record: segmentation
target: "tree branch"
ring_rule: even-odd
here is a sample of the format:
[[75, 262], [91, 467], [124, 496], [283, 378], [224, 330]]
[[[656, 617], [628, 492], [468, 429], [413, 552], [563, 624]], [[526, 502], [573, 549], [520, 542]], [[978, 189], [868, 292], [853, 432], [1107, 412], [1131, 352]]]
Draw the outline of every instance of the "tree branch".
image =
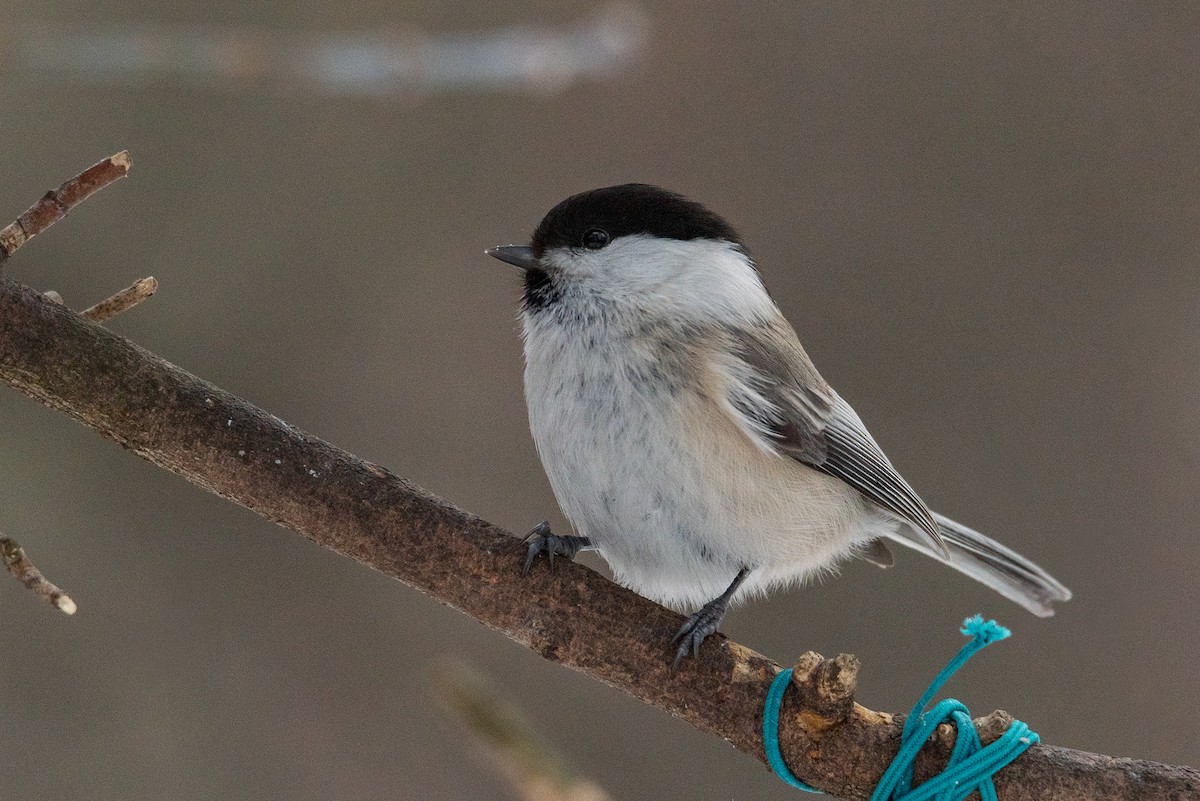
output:
[[41, 598], [68, 615], [74, 615], [78, 607], [68, 594], [48, 580], [26, 555], [22, 546], [13, 539], [6, 537], [0, 537], [0, 560], [11, 575]]
[[[342, 554], [396, 578], [469, 615], [551, 660], [581, 671], [726, 740], [748, 754], [765, 761], [761, 736], [762, 708], [767, 689], [780, 666], [719, 634], [707, 641], [701, 659], [672, 675], [667, 644], [683, 618], [571, 562], [521, 578], [522, 544], [505, 531], [434, 496], [410, 482], [339, 449], [198, 378], [10, 279], [0, 279], [0, 380], [74, 418], [153, 463]], [[807, 782], [847, 799], [867, 799], [899, 745], [900, 719], [852, 703], [855, 663], [847, 657], [827, 661], [807, 654], [795, 671], [798, 690], [787, 694], [782, 715], [781, 748], [793, 771]], [[1200, 771], [1037, 744], [997, 776], [997, 787], [1005, 801], [1073, 799], [1179, 799], [1200, 797]], [[946, 762], [949, 736], [927, 746], [917, 764], [917, 778], [931, 776]]]
[[156, 279], [151, 276], [138, 281], [108, 298], [80, 312], [81, 316], [94, 322], [103, 322], [139, 304], [148, 299], [157, 291], [158, 283]]
[[17, 218], [17, 220], [0, 230], [0, 266], [27, 241], [47, 229], [67, 215], [71, 209], [101, 189], [127, 175], [132, 163], [127, 151], [122, 151], [99, 162], [45, 195]]

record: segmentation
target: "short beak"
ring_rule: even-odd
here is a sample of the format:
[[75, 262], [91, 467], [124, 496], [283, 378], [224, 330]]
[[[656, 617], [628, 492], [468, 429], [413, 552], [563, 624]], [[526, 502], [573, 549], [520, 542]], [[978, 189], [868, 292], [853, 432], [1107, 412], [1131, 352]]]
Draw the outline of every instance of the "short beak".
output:
[[524, 270], [528, 270], [536, 267], [537, 261], [531, 248], [527, 246], [520, 246], [511, 245], [507, 246], [498, 246], [485, 250], [486, 254], [495, 258]]

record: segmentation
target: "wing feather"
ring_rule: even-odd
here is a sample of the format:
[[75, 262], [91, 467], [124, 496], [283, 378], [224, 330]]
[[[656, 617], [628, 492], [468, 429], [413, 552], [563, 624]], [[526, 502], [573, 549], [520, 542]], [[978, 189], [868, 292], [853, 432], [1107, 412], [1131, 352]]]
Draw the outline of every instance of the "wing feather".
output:
[[843, 399], [837, 396], [825, 433], [828, 444], [828, 457], [823, 463], [811, 465], [821, 471], [841, 479], [884, 508], [916, 526], [944, 556], [947, 552], [938, 526], [931, 511], [915, 491], [894, 468], [854, 411]]
[[728, 330], [728, 343], [736, 361], [729, 366], [728, 403], [743, 421], [743, 429], [764, 447], [788, 456], [845, 482], [876, 504], [915, 526], [938, 552], [947, 553], [932, 512], [892, 465], [852, 408], [821, 377], [787, 323], [780, 317], [776, 324]]

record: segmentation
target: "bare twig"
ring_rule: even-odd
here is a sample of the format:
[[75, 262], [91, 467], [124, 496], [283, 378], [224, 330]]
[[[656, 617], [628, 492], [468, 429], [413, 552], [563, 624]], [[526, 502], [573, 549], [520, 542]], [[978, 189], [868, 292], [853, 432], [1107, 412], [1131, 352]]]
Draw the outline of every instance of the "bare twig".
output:
[[78, 610], [75, 602], [61, 589], [46, 579], [41, 572], [26, 555], [21, 545], [11, 538], [0, 536], [0, 556], [9, 573], [37, 595], [68, 615], [72, 615]]
[[[701, 659], [673, 675], [664, 645], [681, 625], [683, 618], [618, 586], [577, 563], [521, 577], [518, 566], [525, 549], [512, 535], [443, 501], [415, 485], [297, 429], [14, 282], [0, 278], [0, 380], [69, 415], [152, 462], [323, 545], [396, 578], [473, 617], [545, 657], [617, 687], [765, 761], [761, 733], [763, 701], [779, 665], [719, 634], [706, 641]], [[780, 747], [792, 770], [805, 781], [846, 799], [867, 799], [900, 745], [900, 720], [851, 702], [853, 664], [844, 659], [825, 668], [809, 656], [797, 670], [799, 690], [784, 697]], [[997, 775], [997, 786], [1004, 801], [1087, 799], [1167, 800], [1200, 797], [1200, 771], [1087, 753], [1038, 743]], [[917, 760], [917, 779], [930, 776], [944, 765], [950, 749], [936, 739]]]
[[154, 277], [148, 277], [138, 281], [125, 289], [81, 312], [82, 316], [96, 323], [105, 321], [137, 305], [151, 297], [157, 291], [158, 283]]
[[483, 678], [464, 666], [452, 664], [441, 669], [434, 677], [435, 687], [444, 702], [485, 747], [492, 761], [525, 801], [608, 801], [609, 795], [595, 783], [575, 774], [550, 744], [538, 737], [519, 710], [496, 693]]
[[128, 152], [123, 151], [101, 161], [49, 192], [10, 224], [0, 231], [0, 265], [26, 242], [63, 218], [74, 207], [96, 192], [126, 175], [132, 165]]

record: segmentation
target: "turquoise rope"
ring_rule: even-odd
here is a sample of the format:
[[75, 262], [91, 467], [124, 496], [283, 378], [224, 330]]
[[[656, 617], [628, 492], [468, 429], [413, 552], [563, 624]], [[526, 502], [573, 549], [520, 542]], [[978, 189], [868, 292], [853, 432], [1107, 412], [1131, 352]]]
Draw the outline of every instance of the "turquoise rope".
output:
[[[1001, 737], [984, 748], [967, 707], [957, 700], [946, 699], [925, 711], [938, 691], [973, 655], [989, 645], [1010, 636], [1010, 631], [992, 620], [986, 621], [977, 615], [965, 620], [961, 632], [972, 638], [935, 678], [907, 717], [901, 739], [901, 748], [872, 794], [871, 801], [961, 801], [978, 789], [983, 801], [998, 801], [992, 777], [1040, 739], [1022, 721], [1014, 721]], [[812, 793], [820, 792], [797, 778], [786, 765], [779, 748], [778, 719], [783, 695], [790, 683], [792, 670], [784, 670], [777, 675], [768, 693], [764, 713], [764, 742], [769, 764], [778, 776], [793, 787]], [[913, 765], [918, 753], [942, 722], [953, 721], [958, 733], [946, 770], [920, 785], [913, 787]]]
[[792, 773], [783, 759], [778, 741], [779, 715], [783, 696], [790, 683], [794, 671], [790, 668], [779, 671], [769, 690], [764, 709], [763, 735], [765, 748], [769, 765], [778, 777], [791, 786], [809, 793], [823, 794], [821, 791], [803, 782]]

